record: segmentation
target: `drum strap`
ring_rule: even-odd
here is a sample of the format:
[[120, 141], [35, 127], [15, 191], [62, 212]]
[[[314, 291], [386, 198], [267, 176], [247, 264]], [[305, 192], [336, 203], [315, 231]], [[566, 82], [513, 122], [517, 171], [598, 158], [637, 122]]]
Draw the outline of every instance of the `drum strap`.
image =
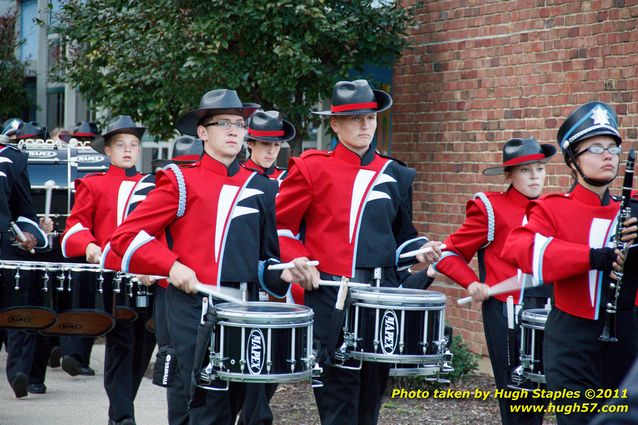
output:
[[487, 238], [487, 243], [481, 247], [483, 248], [487, 247], [494, 239], [495, 235], [495, 217], [493, 207], [486, 194], [482, 192], [479, 192], [473, 195], [473, 199], [480, 199], [485, 206], [487, 214], [488, 221]]

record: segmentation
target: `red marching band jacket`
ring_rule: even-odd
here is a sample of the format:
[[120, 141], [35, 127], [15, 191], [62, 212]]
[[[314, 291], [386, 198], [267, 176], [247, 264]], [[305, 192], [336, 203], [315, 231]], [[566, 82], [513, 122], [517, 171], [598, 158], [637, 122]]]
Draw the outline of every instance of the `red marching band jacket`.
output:
[[338, 276], [353, 277], [355, 268], [396, 267], [406, 270], [415, 260], [399, 261], [399, 253], [417, 249], [428, 240], [424, 237], [417, 237], [417, 232], [412, 223], [412, 187], [415, 171], [397, 161], [378, 155], [371, 147], [362, 158], [339, 143], [333, 151], [307, 151], [298, 158], [290, 158], [288, 177], [283, 181], [277, 200], [277, 224], [282, 260], [287, 261], [303, 256], [320, 262], [318, 269], [323, 272]]
[[[546, 195], [539, 200], [530, 202], [527, 211], [529, 221], [526, 225], [513, 230], [505, 245], [502, 253], [505, 260], [521, 268], [524, 272], [533, 274], [534, 279], [541, 283], [548, 281], [554, 281], [555, 307], [567, 313], [585, 319], [598, 320], [601, 307], [601, 297], [606, 296], [608, 276], [603, 276], [603, 272], [590, 269], [590, 248], [613, 247], [620, 202], [610, 197], [608, 191], [602, 203], [598, 195], [577, 184], [570, 193]], [[626, 297], [621, 293], [621, 299], [629, 297], [629, 308], [635, 299], [635, 293], [627, 294], [633, 285], [624, 285]]]
[[[501, 257], [501, 252], [511, 230], [526, 223], [526, 208], [530, 200], [511, 186], [506, 192], [496, 192], [480, 193], [466, 203], [466, 219], [459, 229], [449, 236], [445, 241], [446, 248], [441, 258], [436, 265], [437, 270], [465, 288], [475, 281], [484, 283], [490, 286], [503, 281], [513, 276], [524, 278], [516, 267]], [[505, 302], [509, 294], [521, 303], [523, 294], [519, 291], [502, 294], [494, 296], [499, 300]], [[480, 277], [467, 265], [478, 251], [479, 271]]]
[[216, 286], [222, 282], [246, 282], [259, 283], [268, 292], [280, 298], [286, 295], [289, 285], [280, 279], [280, 271], [267, 271], [267, 265], [279, 262], [275, 223], [274, 200], [277, 188], [273, 182], [258, 173], [244, 168], [235, 160], [228, 168], [205, 153], [198, 163], [178, 166], [171, 164], [156, 174], [156, 187], [113, 234], [106, 255], [106, 265], [129, 273], [168, 276], [172, 266], [177, 260], [194, 270], [200, 282]]
[[66, 257], [85, 257], [88, 244], [94, 243], [103, 248], [116, 227], [121, 223], [131, 209], [144, 198], [146, 192], [154, 186], [152, 176], [145, 176], [136, 171], [134, 167], [130, 169], [124, 169], [111, 165], [107, 172], [88, 175], [75, 181], [75, 187], [76, 191], [74, 205], [66, 223], [66, 227], [61, 242], [62, 254]]

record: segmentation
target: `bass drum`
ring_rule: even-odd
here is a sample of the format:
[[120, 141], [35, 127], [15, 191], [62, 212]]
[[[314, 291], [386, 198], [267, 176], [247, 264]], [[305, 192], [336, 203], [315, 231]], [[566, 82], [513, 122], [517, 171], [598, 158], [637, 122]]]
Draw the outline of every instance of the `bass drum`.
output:
[[45, 329], [55, 324], [58, 317], [52, 306], [52, 283], [59, 268], [55, 264], [23, 261], [10, 261], [2, 260], [0, 264], [0, 328], [30, 330], [36, 331]]

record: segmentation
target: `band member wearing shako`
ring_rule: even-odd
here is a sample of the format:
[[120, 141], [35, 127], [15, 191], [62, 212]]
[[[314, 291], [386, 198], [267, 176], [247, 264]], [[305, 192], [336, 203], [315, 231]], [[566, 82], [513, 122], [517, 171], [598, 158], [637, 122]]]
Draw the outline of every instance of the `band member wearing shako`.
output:
[[[310, 278], [298, 279], [306, 290], [304, 303], [315, 311], [314, 333], [321, 345], [323, 368], [323, 388], [315, 389], [315, 395], [322, 424], [376, 423], [389, 370], [388, 365], [364, 362], [361, 372], [330, 365], [334, 347], [327, 343], [342, 326], [333, 329], [329, 327], [337, 296], [337, 287], [318, 287], [318, 279], [340, 280], [343, 275], [357, 282], [373, 283], [376, 268], [383, 286], [398, 286], [396, 268], [406, 269], [416, 261], [431, 263], [439, 257], [439, 242], [430, 242], [424, 237], [418, 237], [412, 222], [412, 184], [416, 172], [400, 162], [376, 153], [372, 144], [377, 126], [377, 113], [388, 109], [392, 103], [391, 96], [380, 90], [373, 90], [366, 80], [340, 81], [334, 87], [330, 110], [316, 113], [330, 117], [330, 125], [340, 141], [333, 151], [308, 150], [299, 158], [290, 158], [288, 177], [282, 183], [277, 200], [277, 225], [283, 261], [304, 258], [320, 261], [318, 268], [307, 267]], [[400, 253], [418, 249], [424, 245], [434, 248], [434, 252], [399, 262]], [[306, 226], [303, 240], [297, 239], [303, 222]]]
[[[130, 116], [120, 115], [113, 119], [102, 136], [92, 141], [91, 148], [110, 157], [111, 165], [106, 172], [87, 176], [75, 182], [76, 195], [74, 205], [67, 222], [65, 231], [61, 242], [63, 256], [68, 257], [84, 256], [89, 263], [99, 264], [103, 246], [124, 217], [125, 211], [137, 187], [141, 184], [153, 185], [135, 169], [135, 164], [141, 152], [141, 138], [147, 128], [137, 126]], [[134, 424], [134, 399], [151, 356], [155, 342], [152, 334], [144, 329], [144, 322], [139, 319], [132, 322], [117, 320], [114, 329], [106, 335], [104, 385], [109, 401], [109, 424]], [[105, 299], [110, 299], [107, 289]]]
[[[291, 271], [268, 271], [268, 265], [279, 261], [274, 209], [274, 200], [277, 190], [276, 185], [266, 177], [241, 166], [236, 157], [241, 150], [246, 128], [246, 119], [259, 105], [243, 104], [234, 90], [218, 89], [207, 92], [201, 99], [199, 108], [189, 111], [178, 120], [176, 126], [182, 133], [196, 135], [204, 142], [204, 153], [199, 162], [179, 167], [173, 166], [157, 173], [157, 187], [115, 232], [111, 240], [111, 249], [122, 258], [122, 269], [130, 272], [169, 276], [171, 284], [167, 289], [166, 306], [170, 342], [176, 353], [177, 372], [189, 404], [188, 418], [192, 424], [230, 424], [241, 406], [244, 384], [230, 384], [230, 391], [210, 391], [194, 386], [193, 381], [198, 378], [202, 366], [195, 364], [197, 330], [202, 316], [202, 296], [197, 294], [196, 283], [236, 287], [243, 282], [248, 283], [249, 298], [256, 300], [258, 285], [282, 298], [293, 279]], [[173, 424], [175, 406], [171, 405], [169, 395], [169, 421]], [[269, 418], [253, 416], [252, 423], [267, 422]], [[178, 386], [170, 386], [167, 391], [173, 392]], [[298, 267], [292, 270], [298, 275], [302, 274]], [[167, 244], [160, 242], [161, 237], [166, 237]]]
[[[554, 305], [547, 319], [544, 337], [544, 368], [548, 389], [552, 391], [576, 391], [581, 398], [565, 398], [552, 403], [571, 405], [591, 402], [585, 396], [585, 390], [616, 388], [636, 357], [636, 326], [633, 314], [633, 305], [636, 293], [636, 282], [627, 281], [623, 283], [618, 304], [616, 333], [618, 342], [606, 342], [600, 339], [604, 326], [611, 271], [618, 270], [625, 258], [611, 247], [616, 233], [619, 201], [611, 197], [609, 187], [618, 174], [621, 138], [617, 126], [617, 116], [612, 107], [602, 102], [590, 102], [579, 107], [571, 113], [559, 128], [557, 138], [567, 166], [571, 169], [576, 181], [569, 193], [548, 195], [530, 203], [527, 209], [528, 224], [513, 230], [505, 244], [502, 254], [505, 259], [526, 273], [530, 273], [539, 283], [554, 282]], [[581, 424], [589, 422], [593, 414], [575, 410], [568, 414], [557, 411], [558, 424]], [[625, 220], [621, 241], [633, 241], [636, 236], [636, 218]]]
[[[242, 164], [247, 168], [256, 170], [266, 175], [272, 180], [276, 180], [279, 186], [287, 174], [287, 170], [280, 168], [275, 164], [281, 148], [281, 144], [294, 139], [296, 132], [295, 127], [289, 122], [282, 119], [278, 111], [266, 111], [258, 110], [248, 119], [247, 144], [250, 154], [250, 158]], [[303, 305], [303, 288], [296, 284], [292, 284], [289, 293], [286, 297], [288, 301]]]
[[[556, 152], [555, 146], [547, 144], [540, 144], [533, 138], [522, 139], [514, 138], [505, 143], [502, 153], [502, 165], [485, 169], [482, 174], [490, 176], [504, 175], [509, 186], [505, 192], [478, 193], [466, 204], [466, 218], [462, 226], [445, 240], [446, 248], [436, 266], [437, 270], [465, 288], [475, 301], [482, 301], [483, 325], [490, 358], [497, 388], [505, 390], [510, 382], [512, 369], [508, 368], [507, 345], [508, 328], [506, 315], [505, 302], [508, 295], [514, 295], [517, 304], [523, 304], [525, 308], [542, 308], [551, 294], [551, 286], [544, 286], [488, 298], [487, 290], [491, 286], [519, 274], [516, 268], [501, 258], [501, 251], [511, 230], [526, 223], [525, 213], [528, 202], [540, 196], [545, 180], [545, 164]], [[536, 413], [518, 413], [510, 411], [511, 404], [521, 404], [502, 397], [499, 401], [502, 424], [542, 424], [543, 415]], [[478, 252], [479, 276], [467, 265]]]
[[[13, 247], [9, 231], [11, 222], [15, 222], [24, 235], [25, 240], [16, 239], [19, 248], [27, 252], [35, 248], [47, 248], [47, 236], [40, 228], [33, 206], [30, 193], [30, 184], [27, 168], [28, 154], [19, 150], [11, 145], [8, 136], [0, 135], [0, 179], [3, 183], [0, 187], [0, 196], [2, 200], [0, 204], [0, 260], [24, 260], [28, 257], [18, 255], [17, 249]], [[6, 372], [8, 380], [17, 398], [27, 396], [35, 346], [37, 342], [36, 336], [20, 330], [8, 330], [2, 334], [6, 346], [7, 356]]]

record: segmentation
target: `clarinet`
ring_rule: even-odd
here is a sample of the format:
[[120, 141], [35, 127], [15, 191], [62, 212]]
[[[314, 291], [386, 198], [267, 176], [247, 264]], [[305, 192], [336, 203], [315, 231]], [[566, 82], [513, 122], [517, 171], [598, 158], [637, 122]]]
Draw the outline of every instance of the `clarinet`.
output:
[[[631, 216], [630, 200], [633, 182], [635, 157], [635, 153], [634, 148], [630, 149], [625, 169], [625, 174], [623, 184], [622, 198], [616, 230], [615, 248], [619, 249], [626, 258], [630, 244], [621, 241], [622, 231], [624, 227], [623, 223]], [[609, 290], [609, 297], [606, 306], [605, 324], [601, 334], [599, 340], [607, 342], [618, 342], [616, 335], [616, 316], [621, 287], [623, 282], [624, 266], [624, 262], [620, 271], [613, 271], [614, 278], [610, 279]]]

